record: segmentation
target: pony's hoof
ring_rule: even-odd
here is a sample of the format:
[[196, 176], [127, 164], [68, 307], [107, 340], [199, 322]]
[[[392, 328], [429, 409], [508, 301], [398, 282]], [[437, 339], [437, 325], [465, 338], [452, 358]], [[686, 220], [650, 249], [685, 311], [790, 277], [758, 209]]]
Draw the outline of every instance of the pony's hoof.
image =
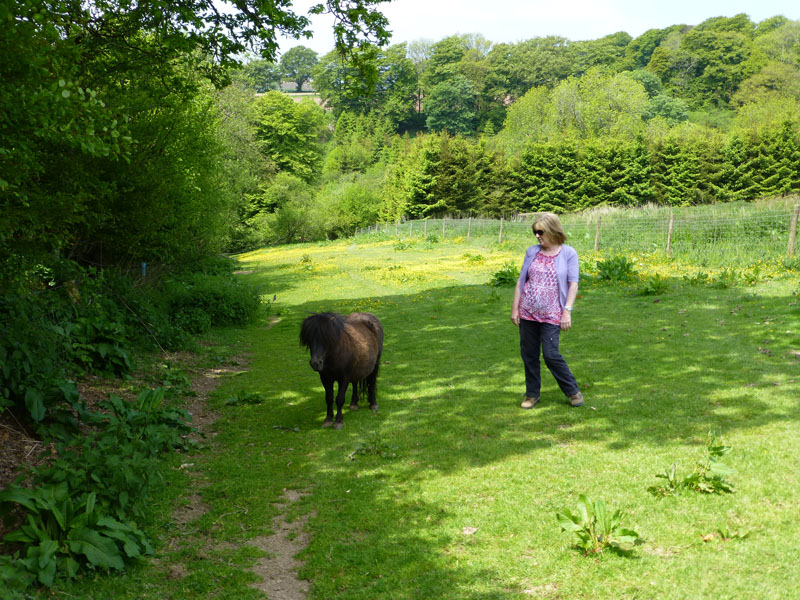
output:
[[343, 428], [343, 422], [337, 422], [333, 424], [333, 428], [336, 430], [339, 430]]
[[333, 426], [334, 422], [331, 420], [326, 419], [323, 423], [321, 427], [325, 428]]
[[356, 404], [352, 404], [349, 406], [349, 410], [352, 411], [357, 411], [359, 408], [360, 407]]
[[377, 413], [378, 411], [378, 405], [376, 404], [372, 405], [371, 404], [370, 408], [373, 413]]

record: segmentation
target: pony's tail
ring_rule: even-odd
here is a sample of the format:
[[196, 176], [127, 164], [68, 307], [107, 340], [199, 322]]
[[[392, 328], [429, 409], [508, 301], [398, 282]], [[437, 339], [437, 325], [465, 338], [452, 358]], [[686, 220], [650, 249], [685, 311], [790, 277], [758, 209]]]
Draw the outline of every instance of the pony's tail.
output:
[[368, 396], [368, 388], [369, 390], [368, 377], [359, 381], [355, 385], [357, 386], [358, 394], [359, 399], [366, 399]]

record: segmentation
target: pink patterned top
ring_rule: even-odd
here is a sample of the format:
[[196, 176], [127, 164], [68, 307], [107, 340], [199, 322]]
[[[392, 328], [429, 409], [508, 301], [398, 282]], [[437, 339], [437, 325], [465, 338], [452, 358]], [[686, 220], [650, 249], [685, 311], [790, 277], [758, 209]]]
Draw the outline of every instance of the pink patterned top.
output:
[[559, 293], [555, 260], [555, 256], [546, 256], [539, 252], [530, 264], [527, 281], [525, 283], [521, 296], [519, 310], [521, 319], [553, 324], [557, 325], [561, 324], [562, 310], [559, 298]]

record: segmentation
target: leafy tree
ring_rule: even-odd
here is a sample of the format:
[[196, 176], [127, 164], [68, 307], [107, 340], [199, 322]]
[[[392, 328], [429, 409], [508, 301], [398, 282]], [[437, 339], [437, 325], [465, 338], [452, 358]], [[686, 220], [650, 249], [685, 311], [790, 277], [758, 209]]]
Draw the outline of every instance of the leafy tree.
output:
[[549, 140], [557, 131], [555, 112], [551, 90], [545, 87], [534, 87], [509, 107], [502, 129], [498, 135], [498, 140], [507, 150], [511, 154], [516, 154], [533, 142]]
[[417, 91], [415, 101], [415, 109], [418, 114], [422, 113], [423, 95], [421, 84], [428, 65], [428, 62], [432, 51], [433, 41], [426, 39], [419, 39], [408, 43], [407, 48], [407, 55], [414, 65], [417, 82]]
[[674, 25], [669, 27], [661, 29], [650, 29], [638, 37], [631, 40], [629, 44], [625, 47], [625, 66], [631, 70], [642, 69], [647, 66], [651, 59], [653, 52], [674, 32], [683, 32], [688, 28], [684, 25]]
[[602, 66], [607, 67], [614, 71], [618, 71], [623, 66], [626, 48], [632, 39], [630, 35], [624, 32], [618, 32], [595, 40], [575, 42], [570, 44], [570, 53], [572, 57], [572, 75], [581, 76], [593, 68]]
[[741, 82], [761, 69], [766, 59], [753, 44], [754, 25], [744, 14], [731, 18], [716, 18], [707, 20], [683, 35], [670, 34], [653, 53], [647, 69], [659, 76], [670, 94], [687, 100], [693, 108], [710, 107], [726, 108], [732, 96]]
[[800, 100], [800, 69], [793, 65], [777, 61], [770, 61], [759, 72], [742, 81], [731, 100], [731, 105], [738, 106], [753, 102], [762, 102], [771, 97], [785, 97], [795, 100]]
[[642, 116], [646, 107], [648, 96], [643, 86], [625, 73], [613, 75], [603, 69], [595, 68], [581, 78], [572, 78], [563, 82], [554, 90], [552, 95], [555, 123], [561, 132], [583, 138], [605, 135], [621, 135], [632, 139], [641, 129]]
[[664, 88], [660, 79], [651, 72], [644, 69], [638, 69], [631, 72], [629, 76], [636, 81], [642, 84], [651, 99], [657, 96], [664, 94]]
[[273, 91], [265, 94], [257, 99], [254, 106], [255, 138], [261, 145], [262, 153], [281, 170], [290, 173], [307, 182], [313, 180], [319, 173], [322, 163], [322, 149], [319, 143], [327, 133], [324, 111], [310, 99], [305, 99], [299, 103], [283, 93]]
[[475, 103], [477, 94], [471, 82], [461, 75], [457, 75], [449, 80], [440, 82], [433, 87], [426, 99], [427, 126], [429, 130], [437, 132], [444, 131], [454, 134], [472, 134], [475, 130]]
[[319, 61], [317, 53], [311, 49], [301, 45], [292, 48], [282, 55], [279, 63], [281, 76], [296, 83], [296, 92], [301, 92], [304, 84], [312, 78], [314, 68]]
[[421, 82], [425, 90], [430, 90], [439, 83], [450, 80], [460, 73], [460, 65], [469, 48], [466, 40], [461, 36], [454, 35], [443, 39], [433, 44], [427, 63], [423, 78]]
[[247, 221], [250, 246], [310, 241], [318, 237], [319, 231], [314, 209], [312, 188], [301, 179], [289, 173], [282, 172], [264, 190], [259, 202], [262, 208]]
[[776, 17], [774, 21], [768, 20], [759, 24], [756, 30], [754, 44], [769, 60], [778, 61], [800, 67], [800, 21], [791, 21], [782, 17]]
[[233, 76], [234, 80], [242, 83], [248, 87], [253, 89], [258, 93], [264, 93], [271, 90], [276, 90], [280, 88], [281, 75], [277, 66], [273, 63], [264, 59], [254, 59], [246, 63], [239, 69], [234, 72]]
[[343, 60], [339, 54], [332, 52], [323, 57], [314, 72], [315, 87], [320, 94], [333, 109], [337, 118], [343, 111], [355, 114], [365, 114], [373, 111], [389, 119], [396, 129], [414, 115], [417, 90], [416, 72], [413, 64], [406, 56], [406, 48], [404, 44], [398, 44], [382, 50], [375, 46], [365, 46], [357, 51], [358, 59], [362, 65], [369, 65], [379, 74], [376, 80], [370, 83], [363, 78], [359, 70], [352, 61]]
[[658, 117], [662, 117], [666, 122], [672, 125], [688, 120], [689, 116], [689, 108], [686, 102], [678, 98], [673, 98], [666, 94], [660, 94], [651, 98], [642, 116], [645, 121]]
[[315, 203], [319, 213], [320, 222], [326, 236], [333, 238], [349, 235], [353, 235], [358, 228], [370, 225], [377, 221], [379, 204], [379, 180], [381, 173], [357, 177], [351, 174], [330, 182], [318, 192]]
[[530, 88], [543, 86], [551, 88], [568, 77], [572, 69], [572, 58], [568, 40], [562, 37], [551, 36], [530, 39], [516, 44], [496, 44], [487, 56], [488, 70], [486, 81], [487, 92], [496, 99], [503, 101], [515, 101], [523, 96]]

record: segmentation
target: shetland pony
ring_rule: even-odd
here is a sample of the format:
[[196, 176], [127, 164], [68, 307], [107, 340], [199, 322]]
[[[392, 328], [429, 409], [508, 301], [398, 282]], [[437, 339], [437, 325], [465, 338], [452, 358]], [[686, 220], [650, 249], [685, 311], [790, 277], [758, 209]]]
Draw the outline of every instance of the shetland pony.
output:
[[[302, 323], [300, 334], [300, 344], [310, 350], [310, 366], [319, 373], [324, 388], [327, 411], [322, 427], [343, 428], [342, 410], [348, 385], [352, 383], [351, 410], [358, 410], [359, 395], [367, 394], [372, 412], [378, 411], [376, 384], [383, 346], [383, 328], [378, 318], [370, 313], [353, 313], [346, 316], [337, 313], [326, 312], [309, 315]], [[334, 381], [339, 385], [336, 397], [337, 412], [334, 420], [333, 407], [334, 395], [333, 391]]]

